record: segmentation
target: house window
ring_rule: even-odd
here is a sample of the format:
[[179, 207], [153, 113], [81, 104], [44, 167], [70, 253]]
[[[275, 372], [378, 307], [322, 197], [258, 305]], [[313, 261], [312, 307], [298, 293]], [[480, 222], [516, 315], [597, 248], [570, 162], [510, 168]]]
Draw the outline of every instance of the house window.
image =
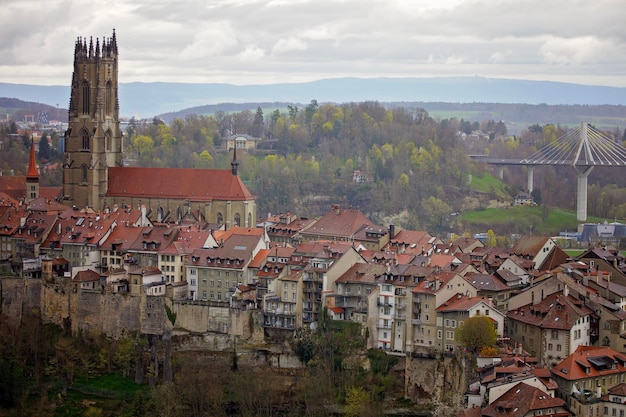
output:
[[554, 340], [558, 339], [558, 330], [552, 330], [551, 333], [551, 339]]

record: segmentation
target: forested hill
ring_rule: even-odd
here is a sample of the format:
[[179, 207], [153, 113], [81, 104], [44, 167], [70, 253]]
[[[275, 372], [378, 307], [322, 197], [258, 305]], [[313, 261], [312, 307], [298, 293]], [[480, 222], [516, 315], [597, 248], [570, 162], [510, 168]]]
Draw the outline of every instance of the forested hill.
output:
[[[485, 103], [408, 102], [390, 102], [381, 104], [388, 108], [423, 108], [433, 117], [442, 119], [454, 118], [480, 122], [487, 120], [505, 121], [509, 126], [510, 133], [517, 134], [523, 129], [533, 124], [559, 124], [565, 126], [573, 126], [585, 121], [601, 128], [623, 130], [626, 126], [626, 105], [563, 105], [529, 104]], [[287, 102], [261, 102], [257, 103], [224, 103], [194, 107], [174, 112], [165, 113], [157, 116], [167, 123], [171, 123], [176, 118], [183, 119], [190, 115], [214, 115], [218, 112], [240, 112], [246, 110], [255, 111], [260, 107], [266, 115], [276, 109], [286, 110], [290, 106], [306, 107], [302, 104]]]
[[[504, 103], [604, 105], [626, 105], [626, 88], [595, 86], [554, 82], [472, 77], [445, 77], [417, 78], [342, 78], [326, 79], [303, 83], [259, 85], [238, 85], [211, 83], [198, 84], [182, 83], [148, 83], [136, 82], [119, 84], [120, 111], [122, 116], [148, 118], [161, 114], [204, 105], [228, 102], [236, 103], [255, 102], [275, 102], [308, 103], [312, 98], [321, 103], [338, 103], [376, 101], [387, 103], [397, 102]], [[55, 106], [66, 106], [69, 101], [70, 86], [36, 86], [32, 85], [0, 83], [0, 97], [12, 97], [27, 101], [40, 102]]]

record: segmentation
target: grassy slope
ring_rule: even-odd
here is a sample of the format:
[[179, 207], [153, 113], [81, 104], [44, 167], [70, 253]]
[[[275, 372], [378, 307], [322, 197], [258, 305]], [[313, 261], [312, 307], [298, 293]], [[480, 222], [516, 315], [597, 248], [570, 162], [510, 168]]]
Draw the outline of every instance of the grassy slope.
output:
[[[460, 221], [473, 231], [486, 231], [491, 228], [498, 235], [510, 233], [519, 233], [526, 234], [530, 233], [542, 235], [558, 235], [560, 231], [577, 231], [578, 224], [576, 213], [555, 208], [550, 208], [547, 216], [544, 220], [542, 207], [509, 206], [505, 208], [490, 208], [473, 211], [466, 211], [460, 216]], [[511, 199], [506, 189], [506, 184], [499, 179], [489, 174], [484, 174], [480, 176], [472, 176], [471, 186], [472, 190], [491, 194], [496, 198], [504, 200]], [[603, 222], [602, 218], [589, 217], [587, 222]]]

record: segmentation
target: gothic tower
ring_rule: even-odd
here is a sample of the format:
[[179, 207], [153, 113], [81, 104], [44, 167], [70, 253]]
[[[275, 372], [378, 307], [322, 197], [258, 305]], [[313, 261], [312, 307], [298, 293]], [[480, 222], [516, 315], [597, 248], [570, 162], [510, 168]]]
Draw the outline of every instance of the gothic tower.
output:
[[110, 39], [96, 39], [95, 46], [93, 39], [79, 38], [75, 44], [74, 61], [68, 119], [68, 129], [65, 133], [65, 161], [63, 167], [63, 192], [66, 203], [82, 208], [90, 207], [97, 211], [102, 210], [102, 201], [107, 190], [108, 178], [107, 171], [109, 167], [122, 166], [122, 138], [119, 119], [118, 84], [118, 51], [115, 30]]

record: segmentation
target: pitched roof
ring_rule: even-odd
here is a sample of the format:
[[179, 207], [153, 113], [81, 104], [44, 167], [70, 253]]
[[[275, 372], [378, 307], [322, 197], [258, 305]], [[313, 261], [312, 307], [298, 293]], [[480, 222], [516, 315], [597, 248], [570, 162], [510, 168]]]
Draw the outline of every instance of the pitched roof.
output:
[[490, 301], [481, 296], [471, 297], [462, 294], [458, 294], [453, 296], [445, 302], [435, 309], [437, 310], [435, 311], [442, 312], [467, 311], [479, 304], [483, 303], [491, 307], [495, 310], [492, 305]]
[[238, 201], [247, 200], [254, 200], [253, 196], [239, 177], [232, 174], [231, 170], [176, 168], [113, 167], [109, 167], [108, 172], [108, 185], [107, 196], [123, 197], [170, 198], [178, 199], [187, 198], [193, 201], [234, 200]]
[[77, 282], [90, 282], [97, 281], [100, 279], [100, 275], [96, 272], [92, 270], [82, 270], [77, 273], [72, 279], [72, 281]]
[[[528, 385], [522, 381], [514, 386], [484, 409], [482, 415], [490, 417], [522, 417], [536, 410], [542, 410], [559, 407], [564, 407], [565, 401], [560, 398], [554, 398], [538, 388]], [[571, 415], [567, 413], [563, 415]]]
[[511, 253], [520, 256], [528, 256], [535, 257], [539, 251], [545, 244], [549, 238], [538, 236], [522, 236], [517, 242], [511, 250]]
[[556, 376], [568, 380], [574, 380], [592, 378], [607, 375], [620, 374], [626, 372], [626, 355], [616, 351], [609, 347], [579, 346], [575, 352], [570, 355], [555, 366], [551, 371]]
[[375, 224], [368, 219], [360, 210], [352, 208], [346, 209], [341, 209], [337, 206], [332, 206], [334, 207], [309, 227], [301, 232], [302, 235], [325, 236], [347, 238], [352, 237], [364, 229], [369, 228], [379, 228]]
[[514, 320], [547, 329], [554, 329], [567, 330], [571, 329], [579, 318], [588, 315], [592, 315], [593, 311], [586, 306], [580, 301], [569, 295], [565, 296], [562, 292], [548, 295], [540, 302], [536, 304], [528, 304], [517, 309], [508, 312], [507, 317]]

